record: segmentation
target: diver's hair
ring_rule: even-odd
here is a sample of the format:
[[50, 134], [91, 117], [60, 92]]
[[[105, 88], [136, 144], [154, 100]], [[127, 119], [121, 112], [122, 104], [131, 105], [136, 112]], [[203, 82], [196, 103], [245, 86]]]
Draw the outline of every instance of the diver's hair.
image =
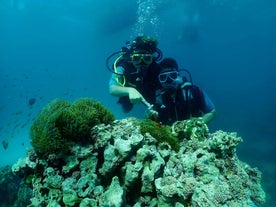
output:
[[148, 52], [154, 54], [152, 53], [157, 52], [157, 47], [158, 43], [156, 39], [146, 36], [137, 36], [131, 45], [130, 50], [132, 52], [137, 51]]
[[173, 69], [178, 71], [178, 65], [175, 59], [171, 58], [165, 58], [159, 63], [161, 70], [164, 69], [169, 69], [167, 68]]

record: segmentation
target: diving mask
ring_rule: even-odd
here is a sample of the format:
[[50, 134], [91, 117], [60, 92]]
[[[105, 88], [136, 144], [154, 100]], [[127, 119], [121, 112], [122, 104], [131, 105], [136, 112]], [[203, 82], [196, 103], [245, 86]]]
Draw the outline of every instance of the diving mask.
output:
[[133, 64], [137, 65], [139, 64], [143, 61], [144, 63], [148, 65], [152, 63], [153, 59], [152, 55], [150, 54], [140, 54], [136, 53], [132, 55], [131, 56], [131, 61], [132, 59]]
[[158, 79], [159, 77], [159, 82], [162, 83], [171, 82], [178, 78], [178, 72], [176, 71], [171, 71], [169, 72], [164, 72], [159, 74]]

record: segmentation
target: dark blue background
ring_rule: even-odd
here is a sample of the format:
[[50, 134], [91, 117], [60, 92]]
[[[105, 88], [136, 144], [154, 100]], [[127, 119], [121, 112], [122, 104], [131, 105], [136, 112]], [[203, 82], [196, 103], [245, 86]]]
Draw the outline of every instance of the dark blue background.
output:
[[[26, 148], [30, 147], [29, 138], [29, 127], [41, 108], [55, 98], [63, 98], [71, 101], [81, 97], [92, 97], [100, 101], [114, 113], [118, 119], [125, 117], [115, 99], [108, 94], [108, 83], [110, 75], [105, 66], [105, 59], [111, 53], [120, 49], [127, 40], [132, 40], [138, 33], [156, 37], [165, 56], [175, 57], [181, 67], [187, 68], [192, 72], [194, 82], [205, 90], [217, 106], [217, 119], [210, 124], [210, 130], [236, 131], [245, 141], [238, 148], [239, 158], [254, 167], [258, 167], [263, 173], [263, 182], [268, 198], [267, 206], [276, 206], [272, 196], [276, 196], [275, 189], [276, 166], [275, 141], [276, 128], [274, 119], [276, 102], [275, 88], [276, 68], [276, 2], [272, 0], [259, 1], [239, 0], [198, 0], [190, 1], [186, 0], [140, 1], [116, 0], [71, 1], [59, 0], [55, 1], [29, 0], [1, 0], [0, 5], [0, 83], [1, 91], [0, 114], [0, 141], [9, 141], [9, 147], [5, 151], [1, 146], [1, 165], [14, 163], [19, 157], [24, 156]], [[137, 106], [129, 116], [143, 117], [145, 106]], [[35, 105], [30, 106], [27, 101], [32, 98], [36, 99]]]

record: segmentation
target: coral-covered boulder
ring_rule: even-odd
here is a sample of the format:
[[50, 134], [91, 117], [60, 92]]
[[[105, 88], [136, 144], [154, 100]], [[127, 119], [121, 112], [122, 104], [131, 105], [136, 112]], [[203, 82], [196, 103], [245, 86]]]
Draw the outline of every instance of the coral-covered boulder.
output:
[[[91, 130], [91, 143], [85, 146], [76, 143], [70, 150], [63, 162], [56, 164], [46, 157], [33, 156], [32, 160], [38, 166], [26, 167], [20, 159], [20, 164], [13, 168], [15, 173], [25, 171], [25, 179], [33, 174], [30, 186], [33, 190], [33, 195], [30, 206], [71, 206], [102, 207], [111, 206], [118, 207], [139, 206], [198, 207], [259, 206], [265, 202], [265, 194], [261, 186], [261, 174], [258, 170], [239, 160], [236, 151], [236, 147], [241, 141], [237, 134], [220, 131], [210, 134], [207, 127], [200, 119], [180, 122], [174, 125], [171, 129], [148, 122], [142, 122], [134, 118], [129, 118], [121, 120], [116, 120], [112, 123], [95, 125]], [[158, 133], [164, 130], [168, 138]], [[179, 142], [176, 146], [175, 139]], [[31, 159], [22, 159], [26, 161]]]

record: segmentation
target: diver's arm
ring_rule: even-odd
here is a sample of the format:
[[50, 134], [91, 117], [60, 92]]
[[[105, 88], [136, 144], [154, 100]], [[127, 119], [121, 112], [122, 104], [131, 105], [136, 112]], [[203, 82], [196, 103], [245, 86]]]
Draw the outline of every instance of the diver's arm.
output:
[[129, 87], [125, 87], [114, 85], [110, 85], [109, 88], [109, 93], [112, 95], [119, 97], [128, 96], [130, 100], [131, 103], [142, 103], [140, 102], [145, 99], [143, 97], [135, 88]]
[[129, 94], [129, 87], [125, 87], [116, 85], [110, 85], [109, 88], [109, 93], [114, 96], [121, 97], [130, 95]]
[[216, 110], [214, 109], [208, 113], [204, 114], [202, 117], [205, 124], [207, 124], [214, 119], [216, 114]]

